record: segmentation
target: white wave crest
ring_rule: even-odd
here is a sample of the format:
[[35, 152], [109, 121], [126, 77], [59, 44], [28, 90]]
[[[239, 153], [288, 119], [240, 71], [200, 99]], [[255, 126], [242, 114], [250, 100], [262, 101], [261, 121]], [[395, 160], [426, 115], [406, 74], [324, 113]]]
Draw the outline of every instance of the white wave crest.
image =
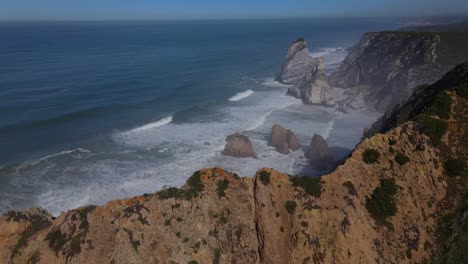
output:
[[253, 91], [249, 89], [250, 90], [248, 90], [241, 92], [238, 93], [233, 96], [234, 97], [229, 98], [229, 101], [238, 101], [243, 99], [253, 94], [255, 92]]
[[136, 128], [130, 131], [133, 132], [138, 132], [142, 131], [159, 127], [169, 124], [173, 120], [173, 116], [172, 115], [163, 118], [155, 122], [150, 123]]
[[323, 57], [324, 56], [334, 52], [340, 51], [344, 50], [343, 49], [339, 47], [337, 48], [321, 48], [317, 51], [313, 52], [310, 52], [310, 55], [315, 58]]
[[328, 125], [325, 129], [324, 134], [323, 132], [323, 137], [324, 139], [328, 139], [329, 135], [330, 137], [330, 132], [331, 132], [333, 128], [335, 123], [334, 120], [334, 119], [330, 121]]

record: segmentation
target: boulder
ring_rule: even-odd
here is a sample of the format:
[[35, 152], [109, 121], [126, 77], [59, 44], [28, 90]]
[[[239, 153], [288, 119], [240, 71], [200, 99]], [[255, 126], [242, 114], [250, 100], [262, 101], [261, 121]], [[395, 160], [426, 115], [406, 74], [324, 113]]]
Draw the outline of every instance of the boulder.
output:
[[226, 138], [226, 142], [227, 142], [223, 151], [222, 154], [226, 156], [241, 157], [256, 157], [256, 155], [253, 149], [252, 143], [248, 137], [239, 133], [234, 133], [236, 134], [230, 135]]
[[278, 124], [274, 124], [271, 130], [269, 145], [274, 146], [276, 150], [280, 153], [284, 154], [288, 154], [290, 149], [294, 151], [298, 150], [300, 148], [300, 144], [299, 141], [295, 135], [292, 131]]
[[321, 136], [317, 134], [314, 134], [311, 140], [308, 152], [307, 153], [307, 157], [311, 162], [313, 165], [320, 169], [326, 169], [329, 163], [333, 162], [333, 155], [327, 144], [326, 140]]

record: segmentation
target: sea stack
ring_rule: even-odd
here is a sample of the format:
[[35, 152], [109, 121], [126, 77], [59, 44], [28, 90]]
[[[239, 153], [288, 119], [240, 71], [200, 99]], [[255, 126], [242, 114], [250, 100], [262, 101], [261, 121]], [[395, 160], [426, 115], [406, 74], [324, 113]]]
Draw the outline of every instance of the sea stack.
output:
[[319, 169], [325, 169], [327, 168], [329, 163], [333, 162], [333, 156], [331, 151], [325, 139], [321, 136], [317, 134], [314, 134], [311, 140], [308, 152], [307, 153], [307, 157], [311, 162], [313, 165]]
[[223, 151], [222, 154], [226, 156], [239, 157], [239, 158], [252, 157], [256, 158], [256, 155], [253, 149], [252, 143], [248, 137], [239, 133], [234, 133], [236, 134], [230, 135], [226, 138], [226, 142], [227, 142]]
[[293, 151], [300, 149], [300, 145], [299, 141], [295, 135], [292, 131], [278, 124], [274, 124], [271, 130], [269, 145], [274, 146], [276, 150], [280, 153], [284, 154], [288, 154], [290, 149]]
[[328, 104], [332, 102], [334, 98], [334, 93], [332, 88], [328, 84], [327, 78], [325, 74], [325, 63], [323, 58], [314, 58], [311, 56], [304, 38], [299, 38], [289, 46], [286, 57], [279, 74], [276, 79], [283, 84], [289, 84], [294, 86], [289, 88], [287, 94], [298, 98], [302, 100], [304, 104]]

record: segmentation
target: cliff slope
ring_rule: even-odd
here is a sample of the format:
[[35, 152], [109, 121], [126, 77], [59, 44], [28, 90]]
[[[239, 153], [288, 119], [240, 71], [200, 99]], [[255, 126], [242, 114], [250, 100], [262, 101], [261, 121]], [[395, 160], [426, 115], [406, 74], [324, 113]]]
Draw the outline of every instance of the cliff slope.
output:
[[329, 79], [331, 85], [346, 88], [354, 88], [354, 91], [348, 91], [352, 96], [347, 104], [351, 104], [363, 96], [367, 105], [380, 111], [384, 111], [404, 102], [411, 96], [414, 88], [423, 84], [430, 84], [436, 81], [456, 65], [463, 62], [468, 56], [468, 31], [450, 32], [425, 32], [393, 31], [391, 32], [371, 32], [364, 35], [358, 44], [350, 52], [343, 63]]
[[10, 212], [0, 218], [0, 259], [7, 263], [420, 263], [431, 260], [442, 260], [454, 263], [466, 263], [463, 248], [466, 244], [467, 206], [466, 146], [468, 67], [468, 62], [447, 74], [442, 81], [425, 88], [424, 106], [401, 118], [401, 123], [389, 126], [361, 142], [347, 160], [332, 173], [321, 178], [295, 177], [267, 168], [260, 169], [255, 176], [242, 178], [219, 168], [210, 168], [196, 172], [181, 189], [171, 188], [155, 193], [111, 202], [103, 206], [89, 206], [68, 211], [55, 218], [38, 209]]

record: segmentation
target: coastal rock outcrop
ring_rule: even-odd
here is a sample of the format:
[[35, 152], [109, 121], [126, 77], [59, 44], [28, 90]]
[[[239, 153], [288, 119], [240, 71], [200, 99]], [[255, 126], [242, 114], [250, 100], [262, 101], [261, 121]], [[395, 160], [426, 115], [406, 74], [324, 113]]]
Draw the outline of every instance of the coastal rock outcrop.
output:
[[317, 134], [314, 134], [311, 140], [309, 147], [309, 149], [306, 156], [310, 160], [313, 165], [320, 169], [324, 169], [327, 168], [330, 163], [333, 162], [333, 155], [325, 139], [321, 136]]
[[256, 155], [253, 149], [253, 145], [248, 137], [239, 133], [234, 133], [236, 134], [230, 135], [226, 138], [226, 144], [224, 149], [222, 153], [223, 155], [237, 157], [256, 157]]
[[300, 149], [300, 145], [299, 141], [295, 135], [292, 131], [278, 124], [274, 124], [271, 130], [270, 136], [270, 140], [269, 145], [274, 146], [276, 150], [280, 153], [284, 154], [288, 154], [290, 149], [294, 151]]
[[316, 69], [318, 67], [319, 61], [311, 56], [304, 38], [300, 38], [296, 40], [289, 46], [285, 60], [283, 64], [280, 72], [276, 79], [280, 82], [284, 84], [299, 84], [305, 79], [311, 79], [313, 73]]
[[[468, 56], [468, 32], [427, 32], [393, 31], [391, 32], [374, 32], [366, 33], [359, 42], [350, 52], [342, 64], [329, 79], [330, 85], [338, 87], [357, 89], [356, 93], [348, 95], [352, 97], [362, 96], [367, 106], [382, 112], [391, 109], [397, 105], [402, 103], [410, 97], [416, 87], [435, 82], [456, 65], [464, 61]], [[363, 107], [362, 98], [354, 99], [349, 99], [351, 108]]]
[[[180, 189], [174, 187], [132, 198], [112, 201], [102, 206], [86, 206], [64, 212], [55, 218], [38, 209], [10, 212], [0, 217], [0, 259], [5, 263], [115, 263], [395, 263], [467, 263], [466, 249], [468, 219], [467, 214], [468, 180], [464, 166], [467, 159], [466, 145], [468, 112], [468, 62], [444, 77], [442, 81], [426, 88], [415, 98], [394, 112], [396, 123], [391, 120], [389, 126], [359, 143], [346, 161], [330, 174], [319, 177], [292, 176], [269, 168], [260, 168], [253, 177], [241, 177], [217, 167], [196, 171]], [[441, 97], [450, 102], [449, 107], [439, 104]]]
[[277, 81], [286, 84], [294, 85], [289, 88], [287, 94], [303, 100], [303, 104], [324, 104], [331, 103], [334, 98], [334, 94], [333, 90], [329, 85], [325, 73], [325, 63], [323, 58], [313, 58], [310, 54], [306, 42], [303, 38], [300, 38], [292, 43], [288, 49], [285, 61], [282, 66], [281, 72], [277, 77]]

